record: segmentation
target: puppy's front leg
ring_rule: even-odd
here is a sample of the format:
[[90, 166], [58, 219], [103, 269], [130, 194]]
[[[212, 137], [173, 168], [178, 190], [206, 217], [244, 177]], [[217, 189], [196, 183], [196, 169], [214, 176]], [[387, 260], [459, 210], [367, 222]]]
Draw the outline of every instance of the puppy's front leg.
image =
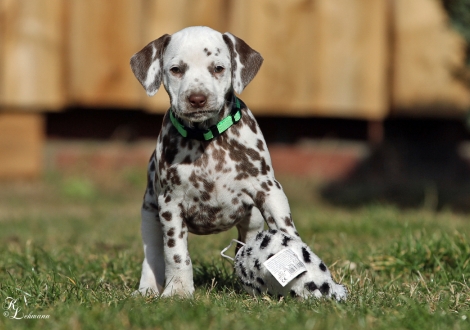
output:
[[171, 296], [175, 295], [184, 296], [189, 296], [193, 294], [194, 290], [192, 265], [188, 250], [187, 242], [188, 230], [181, 217], [180, 212], [172, 208], [171, 205], [165, 205], [162, 195], [159, 199], [159, 205], [163, 205], [160, 209], [160, 220], [162, 225], [163, 235], [163, 248], [165, 264], [165, 288], [161, 296]]
[[156, 294], [160, 294], [163, 290], [165, 275], [165, 267], [163, 255], [163, 238], [162, 227], [160, 223], [157, 210], [151, 208], [150, 203], [144, 203], [142, 210], [142, 222], [141, 229], [144, 247], [145, 258], [142, 265], [142, 272], [138, 291], [145, 295], [153, 293]]
[[156, 203], [154, 184], [155, 172], [151, 169], [154, 167], [153, 154], [150, 163], [149, 161], [148, 182], [147, 189], [145, 193], [141, 212], [142, 220], [141, 230], [144, 248], [145, 258], [142, 265], [142, 273], [138, 291], [142, 294], [160, 294], [163, 290], [165, 278], [165, 265], [163, 255], [163, 235], [159, 217], [158, 206]]

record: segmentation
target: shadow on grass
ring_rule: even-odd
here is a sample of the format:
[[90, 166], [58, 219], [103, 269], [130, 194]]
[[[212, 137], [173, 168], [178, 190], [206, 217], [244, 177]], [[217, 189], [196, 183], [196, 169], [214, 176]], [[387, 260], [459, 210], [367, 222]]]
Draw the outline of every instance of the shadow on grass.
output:
[[206, 289], [210, 289], [216, 292], [232, 291], [238, 294], [244, 292], [240, 282], [234, 271], [233, 265], [226, 263], [212, 263], [197, 261], [193, 262], [194, 280], [195, 287], [202, 287]]
[[364, 161], [345, 179], [330, 183], [321, 188], [321, 196], [327, 201], [337, 206], [356, 207], [366, 204], [375, 203], [390, 204], [405, 208], [414, 208], [423, 207], [434, 210], [449, 209], [460, 212], [470, 212], [470, 166], [458, 153], [457, 143], [448, 141], [440, 141], [436, 138], [430, 141], [422, 139], [415, 141], [408, 139], [404, 139], [385, 142], [374, 150], [368, 158]]

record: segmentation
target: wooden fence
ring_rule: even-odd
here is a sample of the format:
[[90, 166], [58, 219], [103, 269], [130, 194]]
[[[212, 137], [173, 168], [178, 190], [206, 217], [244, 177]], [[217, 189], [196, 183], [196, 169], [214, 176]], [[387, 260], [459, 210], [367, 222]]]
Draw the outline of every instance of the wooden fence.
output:
[[[168, 109], [168, 96], [162, 91], [152, 98], [148, 98], [129, 68], [129, 57], [152, 40], [165, 33], [172, 33], [190, 25], [206, 25], [222, 32], [229, 31], [243, 39], [262, 54], [265, 60], [259, 74], [241, 96], [258, 115], [319, 116], [381, 120], [394, 113], [428, 116], [460, 116], [470, 107], [470, 94], [464, 83], [456, 79], [456, 72], [463, 69], [464, 44], [462, 38], [450, 28], [445, 14], [438, 0], [168, 0], [0, 0], [0, 118], [21, 112], [31, 114], [47, 111], [60, 111], [68, 106], [138, 108], [161, 113]], [[0, 146], [8, 144], [1, 141], [6, 134], [0, 132]], [[38, 116], [34, 122], [41, 127], [42, 122]]]

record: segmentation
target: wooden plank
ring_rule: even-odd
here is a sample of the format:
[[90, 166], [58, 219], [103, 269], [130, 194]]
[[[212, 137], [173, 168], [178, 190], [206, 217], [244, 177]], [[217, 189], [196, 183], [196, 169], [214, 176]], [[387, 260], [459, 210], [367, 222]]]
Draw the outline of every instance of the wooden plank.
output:
[[139, 36], [141, 29], [141, 2], [133, 0], [98, 1], [92, 0], [69, 0], [67, 13], [69, 20], [68, 54], [69, 70], [68, 74], [70, 102], [86, 106], [121, 107], [134, 107], [139, 104], [141, 91], [129, 67], [129, 61], [132, 54], [142, 46]]
[[233, 3], [230, 31], [244, 40], [263, 55], [265, 61], [258, 76], [241, 96], [259, 114], [340, 116], [373, 119], [380, 119], [386, 116], [388, 107], [387, 84], [387, 10], [386, 1], [366, 0], [321, 0], [313, 1], [291, 0], [241, 0]]
[[[241, 96], [256, 113], [298, 113], [305, 109], [311, 108], [317, 92], [316, 79], [313, 73], [315, 69], [315, 61], [314, 43], [319, 31], [317, 22], [313, 18], [316, 14], [316, 9], [312, 2], [286, 0], [282, 1], [263, 0], [257, 1], [246, 1], [242, 0], [233, 4], [233, 14], [231, 18], [229, 31], [246, 42], [253, 48], [260, 52], [264, 59], [263, 65], [257, 76], [245, 90]], [[303, 49], [298, 49], [301, 44]]]
[[[7, 0], [0, 0], [0, 74], [3, 75], [5, 70], [3, 69], [5, 60], [5, 44], [4, 40], [6, 39], [6, 34], [7, 10], [6, 12], [7, 6]], [[5, 92], [4, 89], [5, 79], [0, 78], [0, 106], [5, 102], [3, 101]]]
[[58, 109], [64, 105], [64, 88], [63, 71], [64, 67], [63, 56], [63, 1], [59, 0], [38, 1], [16, 0], [0, 0], [0, 36], [2, 45], [0, 49], [0, 106], [29, 108], [28, 110]]
[[464, 42], [461, 36], [451, 28], [445, 13], [439, 2], [430, 0], [394, 0], [394, 8], [395, 44], [393, 58], [393, 77], [392, 100], [394, 113], [420, 115], [460, 116], [470, 108], [470, 92], [460, 80], [456, 79], [456, 73], [464, 68]]
[[44, 121], [42, 115], [33, 113], [1, 112], [0, 117], [0, 179], [34, 178], [40, 175], [42, 167], [42, 154], [44, 146]]
[[321, 115], [334, 115], [344, 117], [359, 117], [369, 119], [380, 119], [386, 117], [388, 110], [388, 67], [387, 63], [388, 39], [387, 1], [367, 0], [322, 0], [320, 5], [318, 18], [322, 27], [320, 31], [319, 48], [318, 77], [320, 92], [318, 102], [315, 106]]
[[[143, 23], [142, 42], [140, 46], [136, 48], [134, 52], [138, 51], [151, 41], [156, 39], [164, 34], [171, 34], [189, 26], [208, 26], [223, 33], [228, 28], [227, 17], [229, 14], [229, 8], [226, 0], [176, 0], [170, 1], [164, 0], [144, 1], [143, 14]], [[143, 89], [140, 93], [143, 106], [150, 112], [163, 113], [169, 108], [169, 98], [162, 85], [158, 93], [151, 98], [147, 97]]]

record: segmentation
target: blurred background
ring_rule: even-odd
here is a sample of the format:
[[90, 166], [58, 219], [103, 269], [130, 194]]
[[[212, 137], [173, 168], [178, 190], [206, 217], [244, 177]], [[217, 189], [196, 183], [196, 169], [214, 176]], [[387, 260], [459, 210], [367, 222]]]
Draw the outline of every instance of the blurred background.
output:
[[406, 206], [428, 205], [433, 207], [470, 211], [470, 138], [467, 121], [470, 104], [470, 0], [106, 0], [0, 0], [0, 178], [7, 181], [39, 179], [48, 171], [66, 171], [79, 165], [81, 170], [110, 171], [128, 166], [141, 168], [144, 177], [146, 164], [154, 146], [169, 99], [163, 89], [150, 99], [130, 71], [129, 58], [148, 43], [165, 33], [171, 34], [187, 26], [206, 25], [222, 32], [228, 31], [243, 39], [263, 55], [265, 61], [258, 75], [241, 95], [257, 118], [269, 144], [276, 174], [309, 178], [321, 182], [320, 193], [325, 200], [338, 205], [356, 205], [376, 201]]

